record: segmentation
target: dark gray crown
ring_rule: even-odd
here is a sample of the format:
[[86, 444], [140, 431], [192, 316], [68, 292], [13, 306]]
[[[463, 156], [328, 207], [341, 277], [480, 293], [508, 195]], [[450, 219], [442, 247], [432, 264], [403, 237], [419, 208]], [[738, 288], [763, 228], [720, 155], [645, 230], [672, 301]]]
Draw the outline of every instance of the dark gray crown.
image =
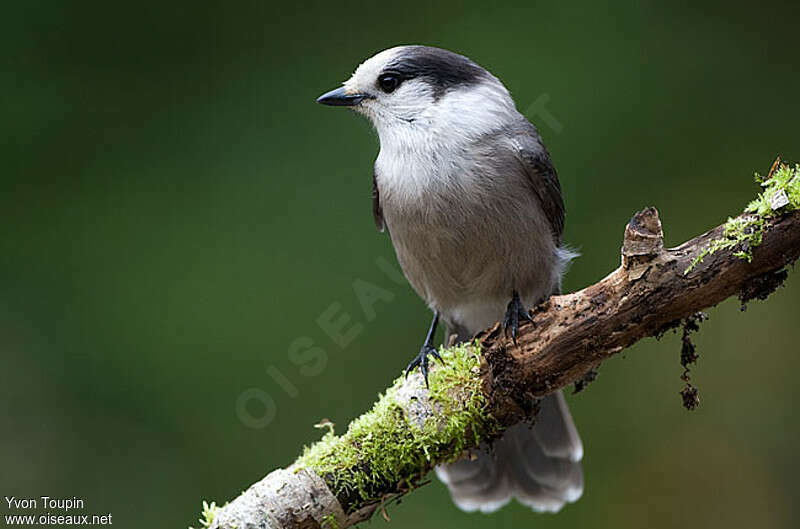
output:
[[387, 65], [382, 73], [392, 73], [399, 76], [404, 80], [419, 78], [423, 78], [434, 87], [434, 95], [437, 99], [448, 90], [462, 86], [476, 84], [490, 77], [488, 72], [468, 58], [459, 54], [439, 48], [419, 45], [404, 47], [398, 56]]

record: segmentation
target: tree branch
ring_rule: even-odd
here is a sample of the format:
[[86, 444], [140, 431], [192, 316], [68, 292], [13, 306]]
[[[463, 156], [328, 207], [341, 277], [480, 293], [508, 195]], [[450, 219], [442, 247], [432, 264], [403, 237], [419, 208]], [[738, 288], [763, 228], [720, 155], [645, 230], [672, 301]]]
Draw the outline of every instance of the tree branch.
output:
[[[661, 224], [656, 210], [650, 207], [635, 215], [625, 229], [621, 266], [599, 282], [572, 294], [553, 296], [533, 310], [533, 324], [524, 324], [515, 346], [496, 325], [478, 335], [475, 344], [452, 347], [444, 351], [446, 366], [433, 369], [429, 393], [418, 374], [398, 379], [371, 411], [354, 421], [342, 437], [329, 433], [286, 470], [276, 470], [222, 509], [210, 509], [205, 522], [212, 528], [334, 529], [347, 527], [366, 519], [386, 503], [415, 488], [435, 465], [461, 458], [464, 452], [497, 438], [504, 429], [535, 416], [538, 398], [578, 381], [606, 359], [643, 338], [658, 335], [698, 312], [737, 293], [743, 303], [755, 298], [764, 299], [786, 278], [785, 267], [800, 257], [800, 213], [797, 202], [800, 174], [790, 172], [763, 193], [746, 213], [675, 248], [664, 249]], [[784, 191], [794, 186], [789, 204], [779, 205], [773, 200], [778, 183]]]

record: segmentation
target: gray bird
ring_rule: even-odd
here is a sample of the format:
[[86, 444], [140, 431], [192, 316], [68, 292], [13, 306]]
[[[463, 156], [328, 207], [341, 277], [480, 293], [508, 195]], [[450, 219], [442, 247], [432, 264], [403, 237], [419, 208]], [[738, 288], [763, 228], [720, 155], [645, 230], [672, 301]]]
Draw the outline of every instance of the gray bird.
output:
[[[363, 62], [344, 85], [319, 97], [320, 104], [349, 107], [366, 116], [378, 132], [380, 147], [373, 174], [373, 214], [377, 229], [388, 232], [407, 280], [435, 313], [422, 349], [408, 367], [407, 372], [419, 366], [427, 382], [429, 356], [439, 358], [432, 341], [440, 318], [460, 342], [500, 320], [516, 341], [520, 321], [531, 320], [527, 309], [559, 290], [562, 276], [573, 254], [562, 245], [564, 209], [558, 177], [537, 129], [518, 111], [508, 91], [496, 77], [470, 59], [447, 50], [419, 45], [390, 48]], [[436, 468], [438, 477], [447, 484], [454, 502], [463, 510], [491, 512], [508, 503], [512, 497], [535, 510], [554, 512], [579, 498], [583, 492], [582, 444], [561, 392], [544, 397], [534, 427], [516, 425], [491, 447], [484, 446], [477, 456]]]

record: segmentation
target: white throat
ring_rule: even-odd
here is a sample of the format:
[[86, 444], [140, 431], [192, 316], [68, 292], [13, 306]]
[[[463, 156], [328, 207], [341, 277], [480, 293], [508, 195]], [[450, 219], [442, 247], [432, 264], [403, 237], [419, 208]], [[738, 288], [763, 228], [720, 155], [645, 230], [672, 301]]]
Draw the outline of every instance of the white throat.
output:
[[479, 161], [482, 152], [476, 151], [476, 140], [513, 122], [519, 115], [509, 94], [499, 81], [493, 80], [447, 93], [412, 120], [407, 120], [384, 112], [378, 108], [365, 111], [379, 134], [380, 150], [375, 166], [381, 193], [405, 200], [413, 200], [437, 187], [455, 185], [468, 185], [468, 176], [475, 172], [474, 164]]

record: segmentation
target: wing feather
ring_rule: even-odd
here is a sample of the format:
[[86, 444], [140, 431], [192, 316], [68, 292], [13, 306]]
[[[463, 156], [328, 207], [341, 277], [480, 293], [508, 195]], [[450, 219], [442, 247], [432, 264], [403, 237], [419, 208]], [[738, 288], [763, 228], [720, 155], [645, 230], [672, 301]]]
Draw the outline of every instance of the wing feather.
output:
[[550, 224], [555, 243], [560, 247], [564, 224], [565, 209], [559, 180], [554, 166], [547, 150], [543, 144], [536, 128], [526, 120], [514, 131], [513, 142], [517, 150], [517, 157], [522, 165], [531, 187]]
[[382, 209], [380, 202], [379, 193], [376, 176], [373, 171], [372, 194], [372, 210], [375, 224], [379, 232], [384, 232], [385, 226]]

